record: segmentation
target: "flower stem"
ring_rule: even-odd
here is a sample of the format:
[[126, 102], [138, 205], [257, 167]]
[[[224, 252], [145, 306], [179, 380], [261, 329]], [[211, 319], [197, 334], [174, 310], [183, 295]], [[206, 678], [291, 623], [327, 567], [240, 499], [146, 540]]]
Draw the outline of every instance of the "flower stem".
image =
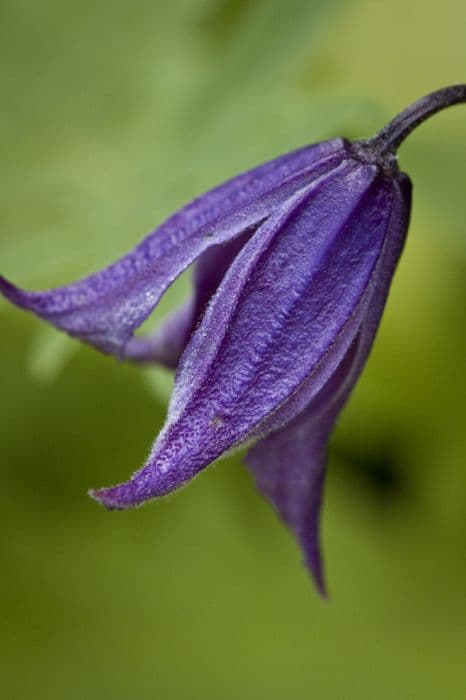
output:
[[370, 147], [373, 154], [379, 157], [390, 154], [394, 155], [400, 145], [411, 132], [420, 124], [434, 114], [453, 105], [466, 102], [466, 84], [459, 84], [437, 90], [416, 101], [390, 121], [385, 127], [366, 143]]

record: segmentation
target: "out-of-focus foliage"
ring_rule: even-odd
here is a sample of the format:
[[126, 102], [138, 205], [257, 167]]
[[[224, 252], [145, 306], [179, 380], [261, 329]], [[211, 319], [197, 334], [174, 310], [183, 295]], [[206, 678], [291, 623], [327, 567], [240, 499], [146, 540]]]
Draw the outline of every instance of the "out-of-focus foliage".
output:
[[[464, 171], [466, 136], [464, 108], [457, 107], [423, 125], [401, 150], [400, 162], [415, 180], [414, 221], [371, 362], [343, 417], [332, 445], [323, 531], [332, 600], [326, 606], [316, 597], [293, 542], [257, 493], [238, 458], [227, 459], [171, 499], [133, 512], [109, 514], [86, 497], [85, 488], [120, 481], [138, 466], [163, 420], [169, 376], [121, 366], [56, 334], [2, 302], [0, 306], [0, 450], [1, 488], [0, 668], [4, 698], [214, 699], [355, 698], [460, 698], [464, 690], [466, 502], [465, 232]], [[1, 81], [0, 270], [22, 285], [39, 287], [64, 282], [103, 266], [128, 249], [178, 205], [233, 173], [301, 144], [333, 135], [367, 136], [413, 99], [443, 85], [463, 81], [466, 65], [463, 0], [341, 3], [321, 0], [187, 0], [124, 2], [3, 0], [0, 13]], [[187, 280], [177, 284], [154, 317], [159, 318], [186, 292]]]

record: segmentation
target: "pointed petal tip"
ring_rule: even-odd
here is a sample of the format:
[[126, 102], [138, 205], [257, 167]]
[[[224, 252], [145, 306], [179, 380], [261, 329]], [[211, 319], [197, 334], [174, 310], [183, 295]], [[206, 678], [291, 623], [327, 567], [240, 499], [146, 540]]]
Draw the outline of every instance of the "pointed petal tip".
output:
[[312, 553], [306, 553], [305, 560], [305, 564], [314, 582], [316, 588], [320, 596], [324, 601], [328, 600], [328, 590], [326, 585], [320, 553], [310, 552]]
[[324, 579], [321, 572], [311, 571], [311, 574], [316, 588], [319, 595], [321, 599], [326, 603], [329, 599], [329, 595], [325, 580]]
[[4, 297], [9, 299], [13, 301], [16, 293], [17, 289], [10, 281], [0, 274], [0, 292]]
[[9, 300], [13, 304], [27, 310], [33, 310], [31, 306], [31, 300], [34, 296], [34, 293], [17, 286], [8, 280], [7, 278], [0, 274], [0, 295]]
[[109, 510], [125, 510], [137, 504], [129, 503], [122, 497], [121, 486], [115, 486], [115, 487], [92, 489], [88, 489], [88, 495], [94, 500], [105, 507]]
[[324, 582], [319, 582], [314, 578], [315, 587], [318, 594], [318, 595], [323, 603], [328, 603], [329, 601], [329, 594]]

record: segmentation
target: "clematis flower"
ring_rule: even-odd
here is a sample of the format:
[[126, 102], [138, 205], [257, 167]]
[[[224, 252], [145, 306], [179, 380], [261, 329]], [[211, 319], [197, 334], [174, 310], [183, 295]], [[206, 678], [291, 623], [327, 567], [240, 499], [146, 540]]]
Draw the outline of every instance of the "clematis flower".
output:
[[[175, 490], [228, 451], [245, 443], [251, 444], [245, 460], [261, 490], [296, 536], [319, 589], [324, 593], [324, 579], [319, 546], [319, 522], [328, 438], [369, 354], [407, 232], [411, 201], [411, 183], [398, 168], [395, 151], [413, 128], [436, 111], [466, 100], [466, 85], [442, 89], [414, 103], [372, 139], [354, 142], [339, 138], [304, 147], [247, 172], [210, 191], [178, 211], [123, 258], [107, 268], [73, 284], [42, 292], [24, 291], [0, 277], [0, 290], [10, 301], [103, 352], [141, 363], [158, 362], [177, 370], [167, 418], [145, 465], [124, 484], [91, 491], [92, 496], [110, 509], [126, 509]], [[148, 338], [133, 335], [173, 281], [194, 262], [194, 288], [193, 297]]]

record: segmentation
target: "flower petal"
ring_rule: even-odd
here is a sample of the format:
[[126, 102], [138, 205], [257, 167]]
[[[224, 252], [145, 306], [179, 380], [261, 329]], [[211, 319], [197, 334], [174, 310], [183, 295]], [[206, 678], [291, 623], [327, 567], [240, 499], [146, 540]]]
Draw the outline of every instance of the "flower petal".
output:
[[380, 254], [389, 220], [392, 197], [392, 183], [379, 175], [377, 168], [348, 160], [291, 198], [259, 228], [234, 260], [207, 309], [200, 326], [193, 335], [179, 366], [167, 422], [145, 466], [126, 484], [92, 493], [108, 507], [125, 508], [169, 492], [191, 478], [225, 451], [247, 439], [264, 419], [291, 397], [311, 371], [324, 357], [361, 302]]
[[208, 302], [218, 287], [227, 270], [242, 247], [252, 235], [253, 230], [245, 232], [233, 240], [225, 244], [211, 247], [202, 254], [195, 264], [193, 273], [194, 293], [191, 298], [168, 316], [161, 325], [149, 336], [136, 336], [130, 339], [125, 348], [125, 358], [141, 363], [160, 363], [171, 369], [176, 369], [186, 345]]
[[307, 147], [286, 155], [241, 175], [218, 187], [192, 202], [171, 217], [127, 255], [109, 267], [75, 283], [49, 291], [31, 292], [22, 290], [0, 276], [0, 292], [11, 301], [45, 319], [57, 327], [105, 352], [123, 357], [126, 344], [134, 332], [151, 312], [166, 289], [188, 266], [210, 247], [231, 240], [252, 226], [256, 225], [300, 188], [308, 184], [318, 174], [325, 171], [344, 156], [347, 145], [341, 138]]
[[184, 350], [198, 318], [197, 307], [195, 297], [192, 297], [165, 318], [160, 326], [150, 335], [138, 336], [131, 337], [125, 345], [124, 358], [141, 364], [148, 363], [158, 363], [170, 369], [175, 369]]
[[331, 348], [339, 334], [357, 310], [375, 268], [388, 224], [392, 194], [390, 182], [378, 176], [377, 168], [348, 161], [315, 182], [292, 200], [258, 230], [234, 261], [210, 305], [181, 362], [170, 406], [170, 418], [175, 418], [200, 390], [205, 398], [211, 393], [214, 404], [222, 394], [229, 401], [241, 397], [241, 412], [251, 418], [249, 410], [263, 412], [265, 417], [294, 391]]
[[303, 550], [306, 564], [313, 575], [317, 586], [322, 595], [326, 595], [323, 569], [320, 550], [320, 533], [319, 524], [326, 463], [326, 444], [336, 417], [336, 409], [320, 416], [318, 421], [313, 411], [308, 409], [304, 411], [289, 424], [263, 439], [250, 449], [245, 461], [255, 477], [258, 487], [264, 495], [268, 497], [284, 521], [294, 533]]
[[319, 405], [326, 402], [326, 396], [335, 392], [334, 384], [330, 381], [342, 362], [358, 334], [362, 336], [357, 363], [355, 357], [351, 387], [353, 386], [369, 354], [382, 314], [389, 291], [392, 278], [403, 247], [409, 223], [411, 204], [411, 182], [406, 175], [400, 174], [398, 181], [393, 181], [393, 202], [389, 224], [382, 251], [369, 284], [358, 306], [352, 316], [335, 339], [329, 351], [313, 369], [293, 395], [259, 425], [255, 432], [255, 436], [259, 437], [283, 426], [289, 422], [308, 406], [314, 398]]
[[[394, 185], [394, 200], [390, 223], [385, 242], [368, 294], [369, 298], [365, 317], [342, 361], [326, 383], [302, 412], [297, 414], [299, 403], [294, 396], [282, 412], [281, 421], [291, 417], [290, 422], [258, 442], [249, 452], [245, 461], [255, 476], [258, 487], [265, 496], [269, 498], [281, 517], [290, 527], [302, 548], [306, 563], [314, 577], [320, 592], [325, 593], [324, 578], [319, 543], [319, 521], [326, 456], [326, 443], [336, 419], [348, 398], [371, 349], [387, 297], [392, 277], [404, 243], [409, 221], [411, 197], [411, 187], [408, 177], [402, 176]], [[275, 414], [275, 421], [280, 422]]]

